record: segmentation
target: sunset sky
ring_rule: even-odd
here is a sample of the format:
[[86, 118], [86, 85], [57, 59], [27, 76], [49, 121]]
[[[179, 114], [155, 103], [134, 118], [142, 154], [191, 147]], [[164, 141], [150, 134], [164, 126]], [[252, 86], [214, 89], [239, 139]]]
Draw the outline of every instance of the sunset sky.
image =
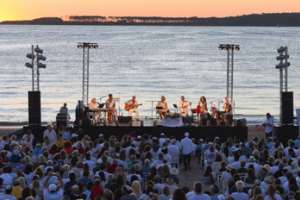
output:
[[48, 16], [52, 16], [65, 17], [71, 15], [93, 15], [116, 16], [197, 16], [201, 17], [214, 16], [223, 16], [247, 14], [251, 13], [274, 12], [300, 12], [300, 0], [0, 0], [0, 21], [7, 20], [32, 19], [33, 18]]

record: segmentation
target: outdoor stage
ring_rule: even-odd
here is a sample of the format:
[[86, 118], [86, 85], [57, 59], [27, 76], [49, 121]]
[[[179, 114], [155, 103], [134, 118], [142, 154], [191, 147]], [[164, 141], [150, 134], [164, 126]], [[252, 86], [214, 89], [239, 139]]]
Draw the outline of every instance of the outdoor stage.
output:
[[201, 138], [205, 139], [212, 140], [216, 137], [219, 137], [222, 141], [226, 141], [229, 137], [230, 138], [240, 141], [246, 141], [248, 136], [248, 127], [246, 126], [222, 127], [224, 126], [212, 127], [189, 126], [179, 127], [174, 127], [174, 128], [158, 126], [140, 126], [136, 127], [132, 126], [102, 126], [96, 127], [88, 126], [83, 128], [85, 134], [87, 134], [93, 137], [97, 137], [100, 134], [104, 134], [105, 137], [109, 137], [111, 135], [116, 135], [117, 137], [121, 137], [126, 134], [139, 135], [147, 134], [152, 136], [159, 137], [161, 133], [165, 133], [166, 137], [174, 137], [179, 139], [184, 137], [184, 132], [189, 132], [191, 138]]

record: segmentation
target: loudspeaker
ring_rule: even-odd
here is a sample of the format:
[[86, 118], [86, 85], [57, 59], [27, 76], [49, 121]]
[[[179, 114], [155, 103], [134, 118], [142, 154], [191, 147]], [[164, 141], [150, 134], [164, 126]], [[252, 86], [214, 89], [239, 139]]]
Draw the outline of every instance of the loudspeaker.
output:
[[118, 116], [118, 122], [121, 123], [131, 123], [132, 121], [132, 117], [130, 116]]
[[293, 120], [294, 118], [293, 113], [294, 109], [293, 102], [293, 92], [282, 92], [281, 97], [281, 123], [284, 124], [293, 124]]
[[41, 103], [40, 92], [38, 91], [29, 91], [28, 94], [28, 105], [29, 125], [40, 125], [41, 123]]

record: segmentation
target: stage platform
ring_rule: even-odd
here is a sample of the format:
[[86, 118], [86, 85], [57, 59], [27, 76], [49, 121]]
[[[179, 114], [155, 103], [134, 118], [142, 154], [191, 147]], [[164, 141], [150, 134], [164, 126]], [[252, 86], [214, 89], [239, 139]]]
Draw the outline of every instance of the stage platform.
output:
[[165, 133], [166, 137], [174, 137], [179, 139], [183, 137], [185, 132], [189, 132], [191, 138], [201, 138], [205, 139], [212, 140], [216, 137], [219, 137], [222, 141], [226, 141], [229, 138], [235, 139], [237, 141], [246, 141], [248, 136], [248, 126], [242, 126], [224, 127], [226, 126], [214, 127], [188, 126], [172, 128], [168, 127], [156, 126], [104, 126], [95, 127], [89, 126], [83, 128], [84, 133], [89, 135], [92, 137], [96, 137], [100, 134], [104, 134], [105, 137], [109, 137], [110, 135], [114, 135], [120, 137], [126, 134], [139, 135], [147, 134], [152, 136], [159, 137], [161, 133]]

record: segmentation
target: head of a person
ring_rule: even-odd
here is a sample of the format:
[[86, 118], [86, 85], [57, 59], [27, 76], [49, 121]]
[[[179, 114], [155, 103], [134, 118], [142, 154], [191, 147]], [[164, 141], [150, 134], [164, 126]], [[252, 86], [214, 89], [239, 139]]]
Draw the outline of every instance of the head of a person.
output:
[[163, 103], [166, 99], [166, 97], [165, 96], [161, 96], [161, 100]]
[[186, 200], [186, 197], [184, 191], [181, 189], [176, 189], [173, 194], [173, 196], [172, 200]]
[[56, 184], [50, 184], [48, 188], [48, 191], [51, 193], [55, 193], [57, 189], [57, 188]]
[[136, 101], [136, 96], [132, 96], [132, 101], [136, 102], [134, 101]]
[[64, 103], [63, 106], [66, 107], [67, 107], [67, 103]]
[[185, 97], [183, 96], [181, 96], [181, 101], [185, 101]]
[[240, 180], [236, 182], [235, 185], [238, 192], [243, 192], [244, 188], [244, 182]]
[[111, 94], [108, 95], [109, 99], [113, 99], [113, 95]]
[[226, 96], [224, 99], [224, 103], [229, 103], [229, 98]]
[[200, 97], [200, 102], [205, 103], [206, 103], [206, 98], [203, 96]]
[[53, 127], [52, 126], [50, 123], [47, 127], [48, 130], [51, 131]]
[[202, 184], [199, 182], [198, 182], [194, 184], [194, 192], [197, 194], [201, 194], [202, 192]]
[[189, 133], [187, 132], [185, 132], [184, 136], [187, 137], [189, 137]]
[[92, 98], [91, 102], [94, 104], [96, 104], [96, 98]]
[[71, 181], [75, 181], [76, 180], [76, 176], [75, 173], [71, 172], [69, 175], [70, 182]]
[[266, 118], [268, 119], [272, 117], [270, 113], [266, 113]]
[[213, 194], [218, 194], [219, 193], [219, 189], [217, 185], [211, 185], [210, 189], [210, 193]]
[[139, 181], [138, 180], [134, 180], [136, 181], [133, 181], [131, 186], [133, 193], [138, 194], [142, 193], [141, 185]]

